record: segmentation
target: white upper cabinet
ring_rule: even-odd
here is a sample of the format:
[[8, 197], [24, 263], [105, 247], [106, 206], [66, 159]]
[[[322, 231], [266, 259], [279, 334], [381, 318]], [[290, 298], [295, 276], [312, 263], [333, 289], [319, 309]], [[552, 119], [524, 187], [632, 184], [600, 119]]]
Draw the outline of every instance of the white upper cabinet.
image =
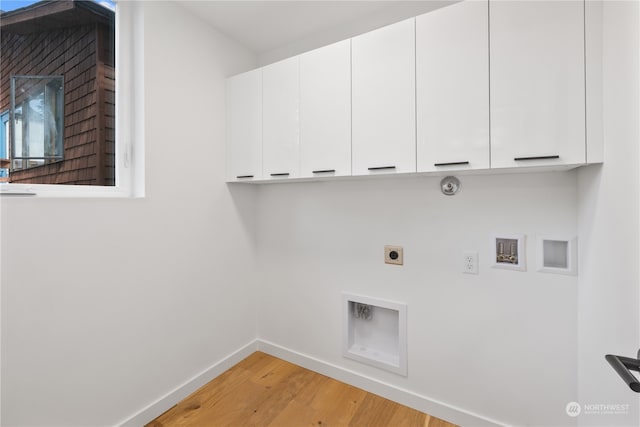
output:
[[585, 120], [584, 5], [582, 1], [559, 1], [492, 1], [490, 5], [491, 105], [491, 164], [494, 168], [563, 164], [579, 164], [585, 162]]
[[273, 179], [294, 178], [299, 176], [299, 57], [297, 56], [263, 67], [263, 179]]
[[416, 71], [417, 93], [417, 172], [444, 170], [481, 169], [489, 168], [489, 61], [488, 38], [488, 1], [466, 1], [442, 8], [416, 18]]
[[300, 125], [301, 177], [342, 176], [351, 175], [351, 41], [345, 40], [334, 44], [302, 54], [300, 58]]
[[364, 175], [388, 172], [416, 172], [415, 79], [415, 19], [410, 19], [352, 38], [352, 175]]
[[[602, 160], [601, 115], [601, 7], [574, 0], [467, 0], [251, 71], [227, 80], [228, 130], [228, 181], [281, 180], [289, 178], [318, 178], [338, 176], [451, 171], [527, 167], [568, 168]], [[589, 90], [590, 104], [585, 104], [585, 87]], [[590, 126], [589, 148], [586, 139], [586, 124]]]
[[258, 180], [262, 178], [262, 70], [258, 69], [228, 78], [226, 84], [227, 120], [227, 181], [245, 181]]

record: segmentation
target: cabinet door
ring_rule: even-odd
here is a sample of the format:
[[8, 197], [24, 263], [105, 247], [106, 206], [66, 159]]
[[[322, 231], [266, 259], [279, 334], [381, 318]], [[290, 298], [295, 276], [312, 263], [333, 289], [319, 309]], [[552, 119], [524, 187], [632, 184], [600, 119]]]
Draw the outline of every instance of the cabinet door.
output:
[[427, 171], [489, 168], [489, 62], [488, 39], [488, 1], [466, 1], [439, 9], [416, 18], [417, 145], [417, 172]]
[[491, 119], [491, 167], [509, 167], [585, 163], [584, 5], [582, 1], [492, 1], [490, 5]]
[[301, 177], [340, 176], [351, 175], [351, 62], [350, 40], [346, 40], [300, 55], [300, 123]]
[[415, 19], [410, 19], [352, 38], [352, 157], [353, 175], [364, 175], [389, 172], [416, 172], [415, 81]]
[[271, 179], [294, 178], [299, 176], [299, 57], [297, 56], [263, 67], [263, 165], [264, 179]]
[[262, 178], [262, 69], [252, 71], [228, 78], [226, 84], [227, 110], [227, 181], [245, 181], [258, 180]]

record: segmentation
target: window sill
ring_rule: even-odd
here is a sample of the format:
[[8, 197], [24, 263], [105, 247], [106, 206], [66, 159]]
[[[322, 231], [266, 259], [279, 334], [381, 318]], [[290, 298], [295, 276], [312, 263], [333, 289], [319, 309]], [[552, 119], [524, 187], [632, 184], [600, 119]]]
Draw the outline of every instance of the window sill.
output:
[[136, 198], [143, 197], [143, 195], [134, 194], [130, 191], [120, 187], [114, 186], [65, 185], [29, 184], [0, 184], [0, 197], [5, 200], [9, 198], [36, 197], [34, 198]]

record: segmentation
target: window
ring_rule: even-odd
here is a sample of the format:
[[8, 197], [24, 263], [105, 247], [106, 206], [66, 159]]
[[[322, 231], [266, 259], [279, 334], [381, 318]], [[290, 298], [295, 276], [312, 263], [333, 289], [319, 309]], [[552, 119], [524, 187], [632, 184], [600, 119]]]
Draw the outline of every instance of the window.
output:
[[14, 76], [11, 80], [11, 164], [11, 170], [25, 169], [63, 160], [64, 106], [64, 92], [63, 77]]
[[8, 174], [10, 162], [8, 158], [8, 151], [9, 153], [8, 144], [10, 139], [9, 136], [10, 127], [9, 126], [9, 111], [5, 111], [0, 114], [0, 183], [4, 182], [8, 182]]
[[[30, 192], [46, 196], [137, 196], [143, 193], [142, 146], [143, 88], [143, 36], [141, 26], [143, 7], [135, 2], [120, 2], [115, 14], [115, 0], [59, 2], [26, 0], [19, 2], [3, 1], [4, 12], [0, 12], [0, 49], [2, 68], [0, 85], [4, 96], [0, 96], [0, 109], [2, 113], [0, 151], [0, 195]], [[116, 106], [116, 87], [128, 88], [117, 95], [118, 110]], [[116, 55], [119, 63], [116, 77]]]

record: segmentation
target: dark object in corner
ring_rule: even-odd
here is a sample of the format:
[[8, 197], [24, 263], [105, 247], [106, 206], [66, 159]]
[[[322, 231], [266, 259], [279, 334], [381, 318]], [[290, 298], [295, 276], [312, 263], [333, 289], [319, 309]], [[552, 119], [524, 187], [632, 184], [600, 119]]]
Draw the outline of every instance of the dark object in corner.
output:
[[637, 359], [613, 355], [606, 355], [605, 358], [623, 380], [634, 392], [640, 393], [640, 383], [638, 379], [631, 371], [635, 371], [640, 372], [640, 349], [638, 352]]

